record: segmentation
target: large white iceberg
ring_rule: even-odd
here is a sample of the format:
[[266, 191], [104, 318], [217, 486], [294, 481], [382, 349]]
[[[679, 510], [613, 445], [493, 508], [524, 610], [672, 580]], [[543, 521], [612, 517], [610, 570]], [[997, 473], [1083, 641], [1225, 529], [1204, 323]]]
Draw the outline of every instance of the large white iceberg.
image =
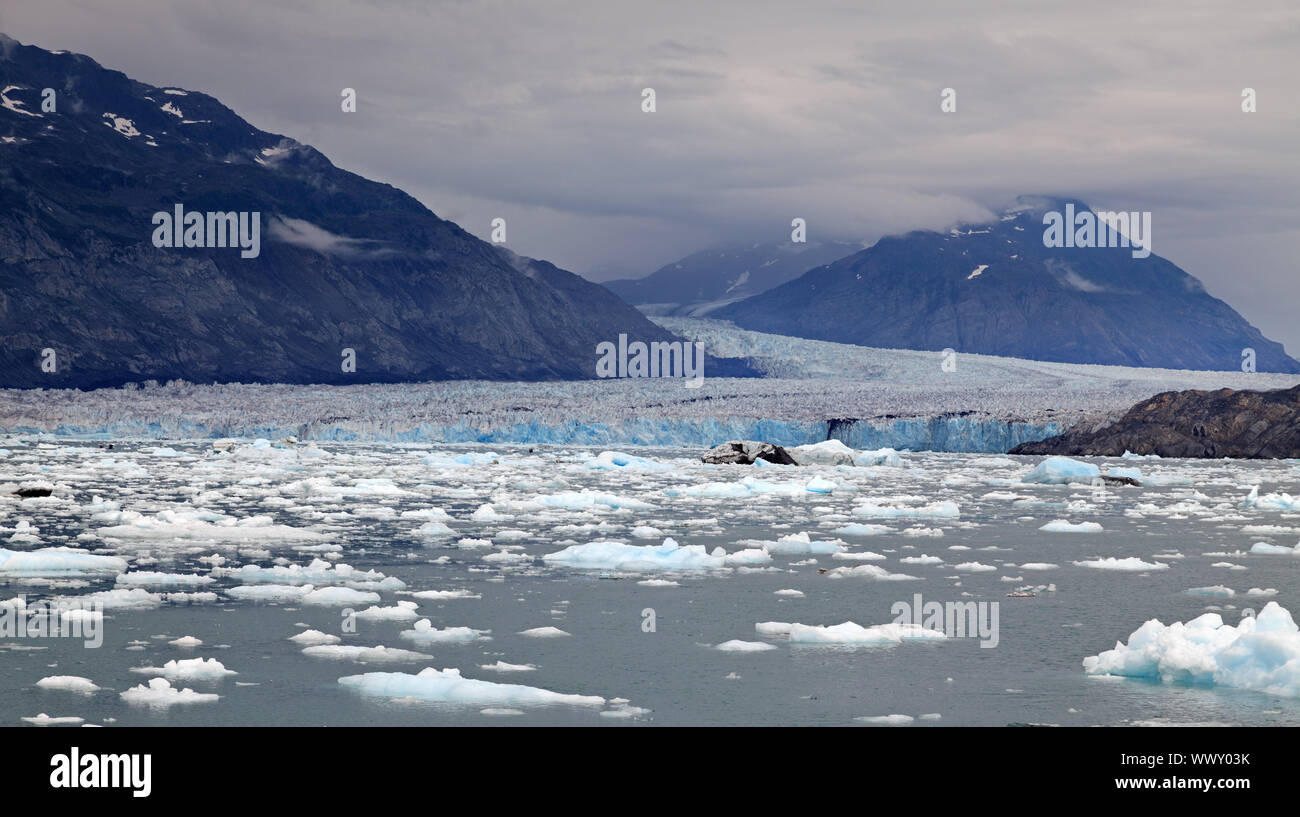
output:
[[1168, 626], [1155, 619], [1149, 620], [1131, 634], [1127, 644], [1117, 642], [1115, 648], [1083, 659], [1083, 667], [1088, 674], [1157, 679], [1167, 683], [1226, 686], [1291, 697], [1300, 697], [1300, 632], [1290, 613], [1275, 602], [1269, 601], [1256, 617], [1244, 617], [1237, 626], [1226, 625], [1218, 613], [1206, 613], [1186, 623], [1176, 622]]
[[1064, 484], [1075, 483], [1092, 484], [1100, 481], [1100, 469], [1095, 465], [1059, 456], [1051, 456], [1041, 462], [1021, 478], [1021, 482], [1044, 484]]

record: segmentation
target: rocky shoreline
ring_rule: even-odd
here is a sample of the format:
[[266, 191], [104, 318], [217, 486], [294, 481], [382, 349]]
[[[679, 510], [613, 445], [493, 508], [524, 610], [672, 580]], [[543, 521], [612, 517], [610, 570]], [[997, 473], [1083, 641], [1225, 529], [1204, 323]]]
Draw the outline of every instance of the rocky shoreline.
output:
[[1211, 391], [1193, 390], [1165, 392], [1137, 403], [1115, 421], [1088, 427], [1080, 424], [1060, 435], [1015, 446], [1009, 454], [1050, 455], [1121, 456], [1126, 452], [1185, 458], [1300, 458], [1300, 385], [1289, 389], [1265, 391], [1222, 389]]

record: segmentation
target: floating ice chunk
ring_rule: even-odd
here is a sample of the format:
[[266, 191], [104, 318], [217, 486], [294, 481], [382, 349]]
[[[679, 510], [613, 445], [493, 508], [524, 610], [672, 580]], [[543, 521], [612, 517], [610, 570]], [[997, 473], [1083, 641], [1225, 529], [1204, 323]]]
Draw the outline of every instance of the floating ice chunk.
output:
[[863, 564], [850, 567], [842, 567], [829, 570], [827, 574], [828, 578], [836, 579], [843, 578], [863, 578], [886, 581], [896, 581], [919, 580], [919, 577], [898, 573], [892, 573], [874, 564]]
[[178, 510], [167, 509], [149, 518], [133, 510], [113, 514], [119, 524], [104, 527], [95, 531], [99, 536], [126, 539], [168, 539], [218, 541], [252, 541], [261, 540], [284, 541], [317, 540], [328, 538], [326, 534], [307, 529], [275, 524], [272, 517], [263, 515], [239, 519], [207, 511], [182, 509]]
[[786, 597], [804, 597], [805, 595], [802, 591], [795, 589], [790, 589], [781, 589], [774, 591], [775, 595]]
[[865, 536], [886, 534], [891, 533], [893, 529], [885, 525], [855, 523], [851, 523], [834, 529], [832, 533], [849, 536]]
[[950, 501], [941, 501], [919, 506], [895, 505], [883, 505], [872, 502], [868, 502], [855, 506], [852, 512], [856, 515], [872, 518], [956, 518], [960, 516], [960, 509], [957, 503]]
[[727, 652], [757, 652], [768, 651], [776, 649], [775, 645], [769, 643], [738, 640], [729, 640], [715, 646], [715, 649]]
[[120, 693], [120, 697], [127, 703], [159, 708], [163, 708], [175, 705], [216, 702], [220, 696], [212, 693], [200, 693], [188, 688], [174, 689], [166, 678], [153, 678], [149, 682], [129, 689]]
[[1300, 498], [1296, 498], [1286, 493], [1271, 493], [1260, 497], [1259, 492], [1259, 486], [1254, 486], [1248, 495], [1241, 503], [1242, 508], [1269, 511], [1300, 511]]
[[37, 681], [36, 686], [42, 689], [67, 691], [89, 696], [101, 688], [88, 678], [77, 676], [61, 675], [59, 676], [48, 676]]
[[802, 445], [786, 449], [788, 454], [801, 466], [820, 465], [854, 465], [854, 456], [856, 452], [839, 440], [832, 439], [812, 444]]
[[417, 535], [426, 536], [451, 536], [455, 535], [455, 531], [442, 522], [437, 520], [430, 520], [422, 525], [413, 532]]
[[1235, 596], [1235, 591], [1223, 585], [1213, 585], [1215, 586], [1198, 587], [1190, 588], [1184, 591], [1187, 595], [1206, 597], [1231, 598]]
[[304, 594], [301, 599], [302, 603], [321, 606], [346, 606], [377, 602], [381, 600], [378, 593], [366, 591], [361, 591], [346, 587], [321, 587]]
[[1273, 588], [1264, 589], [1252, 587], [1244, 594], [1248, 597], [1255, 598], [1265, 598], [1277, 595], [1279, 591]]
[[479, 665], [481, 669], [498, 672], [528, 672], [535, 671], [537, 667], [531, 664], [512, 664], [499, 660], [494, 664]]
[[438, 590], [418, 591], [410, 593], [412, 597], [421, 599], [434, 601], [464, 599], [480, 599], [481, 595], [465, 589], [457, 589], [455, 590]]
[[1169, 565], [1157, 562], [1146, 562], [1136, 557], [1116, 558], [1112, 556], [1099, 559], [1072, 562], [1076, 566], [1097, 569], [1133, 572], [1168, 569]]
[[329, 645], [341, 643], [341, 638], [335, 635], [325, 633], [315, 629], [309, 629], [290, 637], [288, 639], [298, 644], [306, 646]]
[[414, 675], [404, 673], [376, 672], [339, 678], [340, 684], [363, 695], [391, 698], [413, 698], [422, 700], [471, 706], [543, 707], [556, 705], [588, 707], [603, 707], [606, 702], [603, 697], [560, 693], [533, 687], [462, 678], [459, 669], [454, 668], [439, 670], [429, 667]]
[[1106, 476], [1114, 477], [1124, 479], [1131, 479], [1140, 483], [1142, 480], [1142, 475], [1140, 469], [1136, 468], [1118, 467], [1112, 467], [1106, 472]]
[[838, 553], [844, 550], [844, 543], [837, 541], [824, 541], [812, 540], [807, 531], [783, 536], [774, 543], [765, 543], [765, 548], [771, 553], [800, 555], [809, 554], [829, 554]]
[[450, 643], [467, 643], [482, 640], [488, 640], [487, 635], [491, 630], [478, 630], [467, 627], [449, 627], [442, 629], [433, 628], [430, 619], [420, 619], [413, 626], [412, 630], [404, 630], [399, 634], [401, 638], [423, 645]]
[[1257, 542], [1252, 545], [1249, 552], [1254, 554], [1277, 555], [1300, 555], [1300, 543], [1293, 547], [1276, 545], [1264, 542]]
[[407, 601], [398, 601], [395, 605], [386, 607], [372, 606], [355, 614], [358, 619], [376, 621], [407, 621], [419, 618], [417, 611], [418, 603]]
[[[61, 598], [59, 602], [68, 602], [84, 607], [101, 605], [104, 610], [143, 610], [156, 608], [162, 605], [163, 597], [140, 588], [117, 589]], [[83, 609], [70, 612], [81, 612], [88, 613], [92, 611]]]
[[427, 654], [401, 649], [378, 646], [371, 647], [344, 645], [321, 644], [305, 647], [302, 651], [304, 655], [335, 660], [344, 660], [363, 663], [395, 663], [424, 661], [432, 658]]
[[500, 457], [496, 452], [472, 452], [449, 457], [437, 454], [430, 454], [424, 457], [422, 461], [424, 465], [442, 468], [491, 465], [499, 463]]
[[0, 548], [0, 577], [21, 576], [33, 577], [69, 574], [120, 573], [126, 570], [128, 565], [125, 560], [117, 557], [92, 554], [84, 550], [62, 547], [53, 547], [30, 551], [16, 551]]
[[1092, 484], [1100, 481], [1100, 470], [1096, 465], [1058, 456], [1052, 456], [1044, 460], [1021, 478], [1022, 483], [1059, 484], [1077, 483]]
[[536, 497], [535, 501], [547, 507], [555, 507], [570, 510], [586, 510], [598, 507], [606, 507], [612, 509], [622, 509], [645, 510], [651, 509], [655, 506], [641, 500], [585, 489], [579, 492], [564, 492]]
[[588, 460], [584, 463], [586, 467], [595, 470], [613, 470], [622, 469], [630, 471], [651, 472], [667, 472], [676, 470], [672, 464], [660, 462], [615, 451], [604, 451], [597, 456]]
[[679, 587], [680, 583], [674, 580], [656, 579], [645, 579], [637, 582], [638, 585], [652, 587]]
[[989, 572], [998, 570], [996, 566], [983, 564], [976, 561], [956, 564], [952, 569], [965, 572]]
[[84, 718], [77, 716], [50, 716], [45, 713], [41, 713], [36, 716], [23, 716], [19, 718], [23, 721], [38, 726], [71, 725], [84, 723]]
[[569, 633], [553, 626], [542, 626], [521, 631], [519, 634], [529, 637], [538, 638], [548, 638], [565, 637], [570, 635]]
[[582, 569], [597, 569], [635, 572], [712, 570], [726, 567], [727, 553], [720, 547], [709, 553], [700, 545], [679, 546], [673, 538], [666, 538], [660, 546], [640, 546], [602, 540], [580, 545], [571, 545], [560, 551], [543, 555], [543, 562]]
[[172, 681], [214, 680], [239, 673], [227, 669], [218, 659], [191, 658], [193, 659], [170, 660], [161, 667], [131, 667], [131, 672], [161, 676]]
[[147, 571], [136, 571], [119, 574], [116, 578], [117, 585], [136, 586], [200, 586], [210, 584], [216, 581], [212, 576], [194, 574], [170, 573]]
[[939, 557], [923, 554], [920, 556], [904, 557], [899, 559], [900, 563], [905, 564], [927, 565], [942, 564], [943, 560]]
[[171, 645], [182, 648], [195, 648], [203, 644], [202, 640], [192, 636], [184, 636], [167, 642]]
[[[903, 714], [890, 714], [881, 716], [863, 716], [855, 717], [854, 721], [876, 725], [895, 726], [910, 725], [915, 719], [911, 716]], [[982, 269], [974, 273], [969, 277], [973, 277]]]
[[1071, 523], [1066, 520], [1055, 520], [1045, 524], [1038, 529], [1042, 531], [1062, 533], [1094, 533], [1103, 531], [1103, 527], [1098, 523], [1094, 522], [1090, 522]]
[[772, 559], [770, 554], [766, 549], [758, 548], [750, 548], [736, 551], [724, 557], [727, 566], [749, 566], [770, 563]]
[[663, 535], [663, 531], [655, 527], [643, 525], [639, 525], [634, 527], [631, 533], [631, 537], [642, 539], [660, 539]]
[[789, 625], [787, 636], [790, 643], [811, 644], [892, 645], [901, 643], [906, 640], [943, 640], [948, 637], [939, 630], [929, 629], [913, 623], [890, 623], [864, 627], [853, 622], [847, 621], [838, 625], [828, 626], [813, 626], [794, 623]]
[[1290, 613], [1270, 600], [1256, 617], [1244, 617], [1237, 626], [1226, 625], [1217, 613], [1207, 613], [1185, 623], [1179, 622], [1166, 626], [1157, 619], [1149, 620], [1131, 634], [1127, 645], [1117, 642], [1115, 648], [1084, 659], [1083, 664], [1086, 674], [1129, 677], [1156, 678], [1165, 683], [1226, 686], [1290, 697], [1300, 697], [1300, 633]]
[[882, 554], [869, 551], [861, 552], [841, 552], [833, 553], [831, 558], [835, 560], [848, 561], [884, 561], [887, 557]]
[[296, 585], [268, 584], [264, 585], [243, 585], [230, 588], [225, 591], [228, 596], [240, 600], [245, 600], [269, 602], [288, 602], [299, 601], [304, 596], [314, 590], [314, 586], [309, 584], [300, 586]]

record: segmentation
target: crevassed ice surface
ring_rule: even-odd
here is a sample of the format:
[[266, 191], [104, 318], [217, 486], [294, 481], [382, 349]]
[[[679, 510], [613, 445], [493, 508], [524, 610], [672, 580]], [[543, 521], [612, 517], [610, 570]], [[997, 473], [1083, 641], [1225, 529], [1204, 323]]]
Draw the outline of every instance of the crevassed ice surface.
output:
[[[316, 440], [623, 446], [712, 446], [731, 439], [753, 439], [791, 446], [839, 438], [853, 447], [995, 453], [1058, 433], [1074, 424], [1112, 416], [1157, 393], [1174, 389], [1285, 388], [1300, 382], [1296, 375], [1219, 371], [1211, 372], [1054, 363], [958, 353], [951, 371], [943, 370], [941, 352], [880, 349], [763, 334], [707, 319], [657, 319], [684, 336], [704, 343], [710, 355], [750, 357], [769, 377], [748, 379], [706, 378], [698, 390], [673, 379], [623, 379], [552, 383], [453, 382], [335, 386], [173, 384], [148, 389], [56, 390], [0, 390], [0, 431], [108, 437], [296, 437]], [[1225, 369], [1240, 362], [1225, 359]]]
[[[93, 650], [70, 638], [0, 638], [0, 710], [13, 725], [42, 713], [100, 724], [879, 724], [940, 725], [1192, 723], [1300, 724], [1293, 628], [1264, 605], [1300, 611], [1300, 476], [1295, 463], [1090, 458], [1100, 472], [1136, 468], [1143, 487], [1092, 485], [1092, 468], [1053, 466], [1084, 482], [1022, 482], [1041, 458], [902, 452], [899, 466], [706, 466], [692, 449], [402, 444], [234, 442], [222, 453], [207, 440], [68, 440], [45, 435], [0, 439], [0, 605], [86, 598], [103, 604], [103, 646]], [[976, 637], [938, 637], [895, 623], [895, 604], [916, 602], [998, 602], [998, 646], [983, 649]], [[53, 487], [49, 498], [18, 499], [9, 492], [24, 483]], [[1241, 627], [1248, 607], [1262, 623]]]

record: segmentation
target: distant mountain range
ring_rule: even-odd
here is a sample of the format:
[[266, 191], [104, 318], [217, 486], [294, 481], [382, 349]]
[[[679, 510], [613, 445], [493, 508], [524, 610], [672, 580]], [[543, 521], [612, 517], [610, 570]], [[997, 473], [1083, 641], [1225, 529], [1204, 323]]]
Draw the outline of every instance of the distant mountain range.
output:
[[870, 248], [809, 271], [792, 281], [710, 313], [710, 317], [730, 320], [744, 329], [875, 347], [969, 352], [1049, 361], [1189, 369], [1240, 370], [1244, 349], [1253, 349], [1257, 371], [1300, 373], [1300, 364], [1224, 302], [1208, 295], [1199, 281], [1159, 255], [1138, 258], [1130, 246], [1052, 247], [1044, 246], [1044, 214], [1091, 211], [1084, 202], [1068, 199], [1025, 197], [993, 223], [962, 225], [947, 232], [919, 231], [882, 239]]
[[812, 268], [826, 264], [862, 249], [862, 245], [842, 242], [786, 242], [733, 245], [693, 253], [642, 278], [606, 281], [604, 285], [628, 303], [637, 306], [646, 314], [702, 317], [725, 305], [750, 297], [792, 280]]
[[[339, 169], [313, 147], [257, 129], [206, 93], [139, 83], [82, 55], [45, 50], [0, 37], [0, 387], [98, 387], [145, 380], [335, 383], [474, 378], [523, 380], [594, 377], [599, 342], [677, 339], [605, 289], [547, 263], [515, 255], [439, 218], [402, 190]], [[253, 224], [260, 225], [259, 247], [212, 246], [217, 227], [239, 227], [204, 214], [242, 213], [250, 240]], [[174, 215], [178, 205], [199, 219], [194, 246], [156, 246], [188, 234], [157, 222], [155, 213]], [[742, 362], [708, 360], [708, 375], [752, 374]], [[54, 111], [43, 108], [46, 88], [54, 89]], [[345, 371], [347, 348], [355, 354], [355, 371]]]

